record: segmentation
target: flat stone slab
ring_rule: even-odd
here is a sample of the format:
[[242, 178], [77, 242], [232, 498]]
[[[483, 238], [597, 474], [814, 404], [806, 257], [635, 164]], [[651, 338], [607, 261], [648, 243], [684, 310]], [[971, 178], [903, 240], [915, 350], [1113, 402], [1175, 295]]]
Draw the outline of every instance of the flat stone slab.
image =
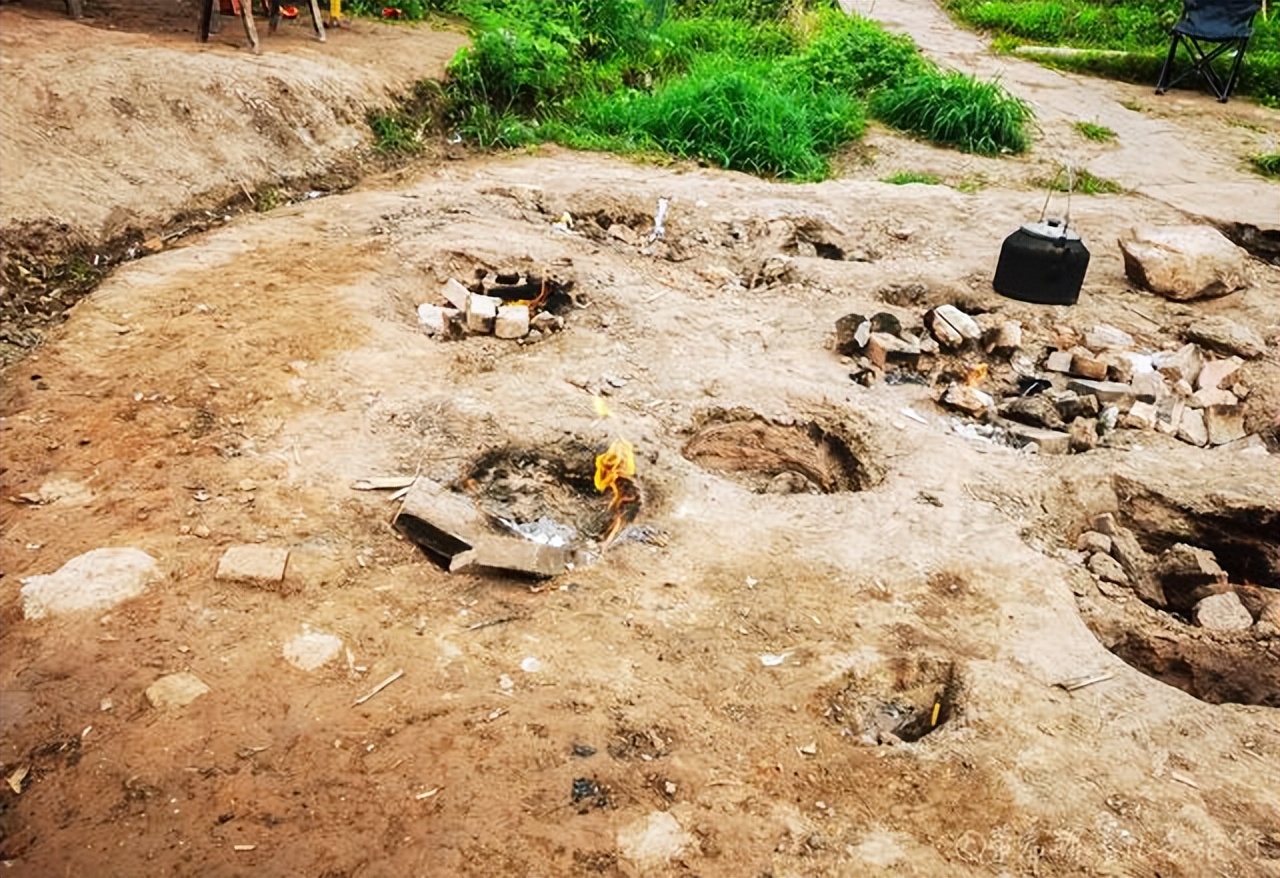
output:
[[343, 646], [341, 638], [327, 633], [311, 631], [306, 631], [285, 643], [283, 649], [283, 657], [291, 665], [303, 671], [312, 671], [318, 669], [337, 657]]
[[152, 706], [158, 709], [168, 709], [186, 706], [210, 691], [210, 687], [192, 672], [180, 672], [161, 677], [145, 690], [145, 696]]
[[232, 546], [226, 550], [219, 561], [215, 576], [218, 580], [250, 583], [263, 586], [274, 587], [283, 581], [290, 551], [282, 548], [259, 545]]
[[99, 548], [72, 558], [54, 573], [27, 577], [22, 580], [21, 595], [26, 619], [38, 619], [47, 616], [87, 610], [104, 610], [143, 593], [150, 584], [161, 576], [156, 559], [141, 550], [130, 548]]

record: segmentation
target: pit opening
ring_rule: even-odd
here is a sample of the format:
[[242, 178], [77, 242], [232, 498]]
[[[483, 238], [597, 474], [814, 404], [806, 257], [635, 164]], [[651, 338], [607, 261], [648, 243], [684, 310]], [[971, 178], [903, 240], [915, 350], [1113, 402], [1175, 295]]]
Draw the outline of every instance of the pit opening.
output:
[[942, 657], [901, 655], [872, 671], [851, 671], [844, 676], [835, 691], [826, 698], [824, 716], [840, 728], [841, 734], [867, 746], [890, 745], [920, 741], [959, 715], [962, 685], [955, 661]]
[[481, 510], [493, 516], [522, 525], [533, 525], [544, 520], [572, 528], [581, 536], [597, 541], [608, 532], [614, 516], [608, 506], [608, 496], [596, 490], [594, 480], [596, 455], [605, 449], [572, 438], [541, 446], [508, 446], [487, 451], [479, 457], [453, 487], [471, 498]]
[[[1103, 599], [1098, 610], [1084, 616], [1087, 625], [1109, 651], [1140, 672], [1211, 704], [1237, 703], [1280, 707], [1280, 588], [1280, 548], [1273, 536], [1280, 524], [1280, 514], [1273, 508], [1209, 495], [1195, 498], [1194, 504], [1118, 477], [1117, 489], [1124, 502], [1110, 552], [1122, 582], [1111, 581], [1100, 574], [1111, 562], [1091, 556], [1088, 561]], [[1203, 601], [1212, 601], [1217, 612], [1209, 611]]]
[[883, 473], [871, 460], [864, 440], [850, 425], [824, 420], [781, 422], [744, 410], [727, 411], [716, 410], [702, 416], [682, 449], [683, 456], [703, 468], [732, 478], [757, 493], [798, 493], [825, 494], [866, 490], [879, 482]]

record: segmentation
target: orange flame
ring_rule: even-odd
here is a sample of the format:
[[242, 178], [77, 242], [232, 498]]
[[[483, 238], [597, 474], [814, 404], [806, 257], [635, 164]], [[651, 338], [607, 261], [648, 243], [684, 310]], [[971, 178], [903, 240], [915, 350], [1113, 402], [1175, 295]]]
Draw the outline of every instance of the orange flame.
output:
[[985, 363], [981, 363], [969, 369], [965, 381], [966, 385], [972, 387], [981, 383], [988, 376], [988, 365]]
[[[595, 458], [594, 486], [599, 492], [612, 491], [608, 509], [613, 516], [601, 540], [601, 546], [607, 546], [637, 514], [641, 501], [640, 489], [634, 480], [636, 469], [634, 445], [623, 438], [616, 438], [604, 452]], [[603, 399], [597, 397], [593, 400], [598, 417], [609, 419], [612, 415]]]

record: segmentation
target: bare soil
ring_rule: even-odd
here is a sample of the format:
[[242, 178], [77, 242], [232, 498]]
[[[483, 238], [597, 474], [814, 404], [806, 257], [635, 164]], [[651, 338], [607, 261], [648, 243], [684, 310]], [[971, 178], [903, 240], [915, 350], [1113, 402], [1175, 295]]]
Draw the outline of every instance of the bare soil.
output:
[[[1277, 267], [1252, 261], [1247, 291], [1181, 306], [1129, 288], [1114, 240], [1128, 225], [1185, 221], [1187, 205], [1138, 193], [1077, 199], [1072, 212], [1094, 255], [1079, 305], [1045, 309], [995, 297], [988, 282], [1002, 238], [1039, 209], [1040, 197], [1009, 169], [1051, 168], [1052, 155], [990, 165], [990, 184], [973, 193], [852, 178], [796, 187], [686, 165], [663, 168], [550, 149], [422, 164], [338, 194], [239, 217], [118, 268], [37, 350], [4, 370], [0, 490], [0, 769], [27, 774], [0, 795], [0, 852], [10, 875], [409, 875], [1274, 875], [1279, 862], [1280, 712], [1266, 700], [1229, 697], [1227, 683], [1153, 679], [1106, 648], [1128, 638], [1218, 673], [1192, 650], [1241, 650], [1274, 662], [1280, 648], [1274, 628], [1221, 639], [1132, 598], [1101, 592], [1072, 548], [1096, 512], [1114, 511], [1155, 548], [1192, 522], [1230, 571], [1261, 590], [1277, 586], [1272, 553], [1238, 567], [1223, 546], [1267, 543], [1238, 522], [1277, 519], [1274, 455], [1194, 448], [1152, 432], [1072, 457], [1037, 456], [954, 434], [931, 386], [857, 383], [829, 345], [837, 317], [886, 310], [909, 322], [941, 300], [1022, 323], [1032, 352], [1066, 328], [1110, 322], [1150, 345], [1170, 344], [1200, 314], [1225, 314], [1265, 336], [1269, 353], [1245, 366], [1251, 432], [1275, 429]], [[5, 70], [5, 221], [62, 223], [92, 239], [115, 207], [162, 224], [226, 167], [220, 186], [262, 181], [264, 135], [241, 105], [209, 98], [209, 124], [170, 123], [193, 177], [179, 178], [158, 132], [133, 186], [100, 168], [127, 160], [149, 138], [112, 132], [129, 116], [107, 99], [81, 105], [77, 147], [49, 153], [68, 170], [34, 186], [8, 168], [21, 157], [53, 110], [11, 101]], [[428, 31], [373, 28], [255, 58], [231, 46], [194, 47], [185, 36], [96, 31], [92, 54], [74, 48], [86, 25], [4, 10], [5, 65], [32, 71], [53, 38], [91, 84], [86, 64], [107, 64], [146, 83], [147, 101], [191, 100], [190, 71], [207, 87], [215, 70], [157, 66], [156, 53], [217, 65], [251, 91], [267, 66], [290, 85], [276, 110], [317, 114], [337, 102], [350, 118], [323, 123], [359, 146], [362, 113], [426, 69], [410, 47]], [[618, 435], [633, 441], [644, 504], [630, 534], [569, 574], [547, 581], [445, 572], [389, 526], [397, 503], [352, 485], [367, 476], [422, 475], [473, 493], [492, 509], [553, 510], [589, 523], [608, 501], [584, 487], [597, 455]], [[418, 330], [416, 310], [445, 280], [503, 268], [573, 276], [577, 300], [562, 331], [528, 345], [486, 337], [436, 341]], [[165, 581], [109, 612], [24, 620], [19, 582], [98, 546], [140, 547], [159, 560]], [[222, 551], [249, 542], [291, 550], [282, 587], [262, 590], [213, 578]], [[285, 663], [282, 645], [308, 628], [342, 637], [342, 655], [310, 674]], [[155, 710], [142, 694], [159, 676], [194, 671], [211, 691], [182, 709]], [[873, 147], [945, 174], [960, 158], [879, 133]], [[673, 199], [666, 241], [644, 247], [609, 226], [645, 233], [659, 196]], [[1274, 695], [1270, 665], [1234, 663], [1235, 686]], [[301, 170], [325, 162], [283, 135], [274, 154]], [[1228, 127], [1208, 100], [1186, 104], [1202, 125]], [[360, 45], [364, 63], [344, 67], [343, 44]], [[354, 703], [397, 670], [404, 675], [363, 703]], [[791, 255], [785, 274], [765, 270], [779, 252]], [[592, 396], [605, 396], [614, 417], [597, 418]], [[1090, 675], [1106, 678], [1073, 691], [1061, 684]]]

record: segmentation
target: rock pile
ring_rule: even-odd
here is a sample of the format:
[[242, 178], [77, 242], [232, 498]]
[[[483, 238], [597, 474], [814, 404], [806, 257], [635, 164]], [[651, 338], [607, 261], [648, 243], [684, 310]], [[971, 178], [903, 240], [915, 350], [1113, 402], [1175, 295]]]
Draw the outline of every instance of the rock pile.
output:
[[1253, 390], [1238, 376], [1244, 361], [1262, 356], [1267, 346], [1254, 331], [1221, 317], [1203, 318], [1186, 329], [1181, 346], [1161, 351], [1142, 346], [1129, 332], [1104, 323], [1081, 331], [1061, 325], [1039, 350], [1025, 344], [1020, 322], [968, 314], [953, 305], [942, 305], [923, 313], [920, 328], [907, 328], [893, 313], [849, 314], [837, 320], [835, 344], [838, 352], [858, 362], [850, 377], [866, 386], [881, 380], [945, 385], [938, 399], [941, 406], [986, 423], [1019, 446], [1034, 444], [1041, 453], [1087, 452], [1118, 429], [1156, 431], [1200, 447], [1248, 444], [1243, 402]]
[[531, 274], [523, 275], [515, 271], [500, 271], [492, 274], [480, 269], [474, 283], [469, 287], [452, 277], [441, 287], [437, 301], [421, 303], [417, 310], [419, 326], [427, 334], [441, 340], [459, 339], [472, 335], [492, 335], [499, 338], [517, 340], [523, 344], [533, 343], [564, 328], [565, 321], [561, 314], [572, 306], [570, 295], [573, 283]]

